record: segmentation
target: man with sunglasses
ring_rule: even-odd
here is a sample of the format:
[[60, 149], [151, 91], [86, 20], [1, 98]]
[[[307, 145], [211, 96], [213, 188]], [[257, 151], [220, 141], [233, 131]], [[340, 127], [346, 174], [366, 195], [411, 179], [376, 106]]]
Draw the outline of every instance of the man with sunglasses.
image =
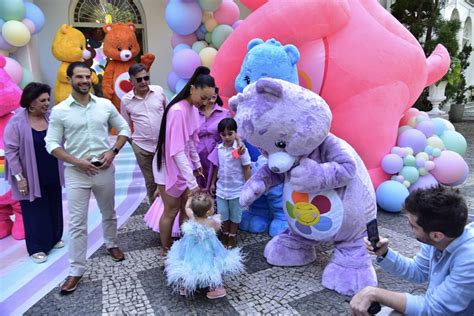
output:
[[122, 98], [121, 105], [121, 112], [123, 116], [128, 123], [133, 132], [131, 139], [131, 144], [135, 154], [138, 163], [144, 177], [146, 186], [149, 203], [152, 204], [155, 198], [155, 192], [157, 188], [153, 175], [152, 163], [158, 140], [159, 131], [164, 110], [167, 104], [167, 99], [161, 86], [149, 84], [150, 77], [144, 64], [133, 64], [129, 69], [130, 81], [134, 88]]
[[370, 253], [377, 256], [377, 262], [383, 269], [391, 274], [415, 283], [428, 282], [427, 290], [424, 296], [392, 291], [375, 287], [366, 287], [352, 298], [351, 307], [353, 315], [368, 315], [368, 308], [372, 303], [377, 302], [406, 315], [474, 315], [474, 223], [467, 224], [468, 214], [468, 208], [465, 200], [458, 189], [439, 186], [424, 190], [420, 189], [411, 193], [405, 201], [404, 207], [406, 211], [409, 224], [417, 240], [422, 244], [419, 252], [412, 258], [408, 258], [388, 247], [389, 241], [383, 237], [376, 245], [376, 249], [365, 239], [366, 247]]

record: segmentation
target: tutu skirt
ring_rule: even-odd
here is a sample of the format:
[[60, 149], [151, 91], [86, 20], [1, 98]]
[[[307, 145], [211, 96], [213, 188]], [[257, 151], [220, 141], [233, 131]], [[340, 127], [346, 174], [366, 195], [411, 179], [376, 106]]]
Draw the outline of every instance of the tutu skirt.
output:
[[[157, 197], [145, 215], [144, 219], [146, 224], [154, 231], [159, 233], [159, 223], [162, 215], [164, 211], [164, 205], [161, 198]], [[179, 218], [179, 212], [174, 221], [172, 229], [172, 237], [180, 237]]]

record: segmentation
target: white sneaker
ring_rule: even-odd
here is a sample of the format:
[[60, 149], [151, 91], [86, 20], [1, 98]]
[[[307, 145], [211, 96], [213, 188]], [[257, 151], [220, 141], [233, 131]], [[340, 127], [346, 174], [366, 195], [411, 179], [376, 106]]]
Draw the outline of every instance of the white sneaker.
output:
[[53, 247], [55, 249], [63, 248], [65, 245], [64, 241], [62, 240], [58, 241]]
[[42, 252], [38, 252], [30, 256], [31, 260], [36, 263], [42, 263], [46, 261], [48, 257], [46, 253]]

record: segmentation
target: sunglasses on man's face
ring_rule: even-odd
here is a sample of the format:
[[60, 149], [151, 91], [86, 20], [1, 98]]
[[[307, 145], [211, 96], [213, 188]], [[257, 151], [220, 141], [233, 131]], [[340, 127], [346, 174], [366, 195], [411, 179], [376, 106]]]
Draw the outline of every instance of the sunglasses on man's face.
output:
[[135, 80], [139, 83], [140, 83], [144, 80], [145, 81], [149, 81], [150, 77], [147, 75], [148, 76], [140, 77], [136, 77]]

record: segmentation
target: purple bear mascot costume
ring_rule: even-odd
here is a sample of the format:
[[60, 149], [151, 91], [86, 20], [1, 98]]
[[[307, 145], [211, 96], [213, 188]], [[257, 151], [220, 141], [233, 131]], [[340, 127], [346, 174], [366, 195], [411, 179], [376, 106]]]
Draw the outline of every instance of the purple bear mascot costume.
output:
[[318, 95], [297, 85], [278, 79], [263, 78], [247, 87], [243, 92], [230, 99], [230, 105], [236, 113], [235, 118], [242, 136], [260, 149], [268, 158], [268, 164], [255, 173], [245, 185], [241, 193], [240, 202], [244, 207], [248, 206], [271, 187], [284, 182], [283, 206], [289, 225], [289, 229], [273, 238], [266, 246], [264, 254], [270, 264], [280, 266], [299, 266], [306, 265], [316, 260], [315, 246], [320, 242], [331, 241], [334, 245], [334, 256], [323, 271], [322, 285], [345, 295], [353, 295], [366, 286], [377, 284], [376, 275], [370, 258], [363, 244], [363, 238], [366, 234], [366, 223], [376, 217], [375, 193], [367, 170], [355, 150], [343, 140], [330, 133], [332, 115], [326, 102]]

